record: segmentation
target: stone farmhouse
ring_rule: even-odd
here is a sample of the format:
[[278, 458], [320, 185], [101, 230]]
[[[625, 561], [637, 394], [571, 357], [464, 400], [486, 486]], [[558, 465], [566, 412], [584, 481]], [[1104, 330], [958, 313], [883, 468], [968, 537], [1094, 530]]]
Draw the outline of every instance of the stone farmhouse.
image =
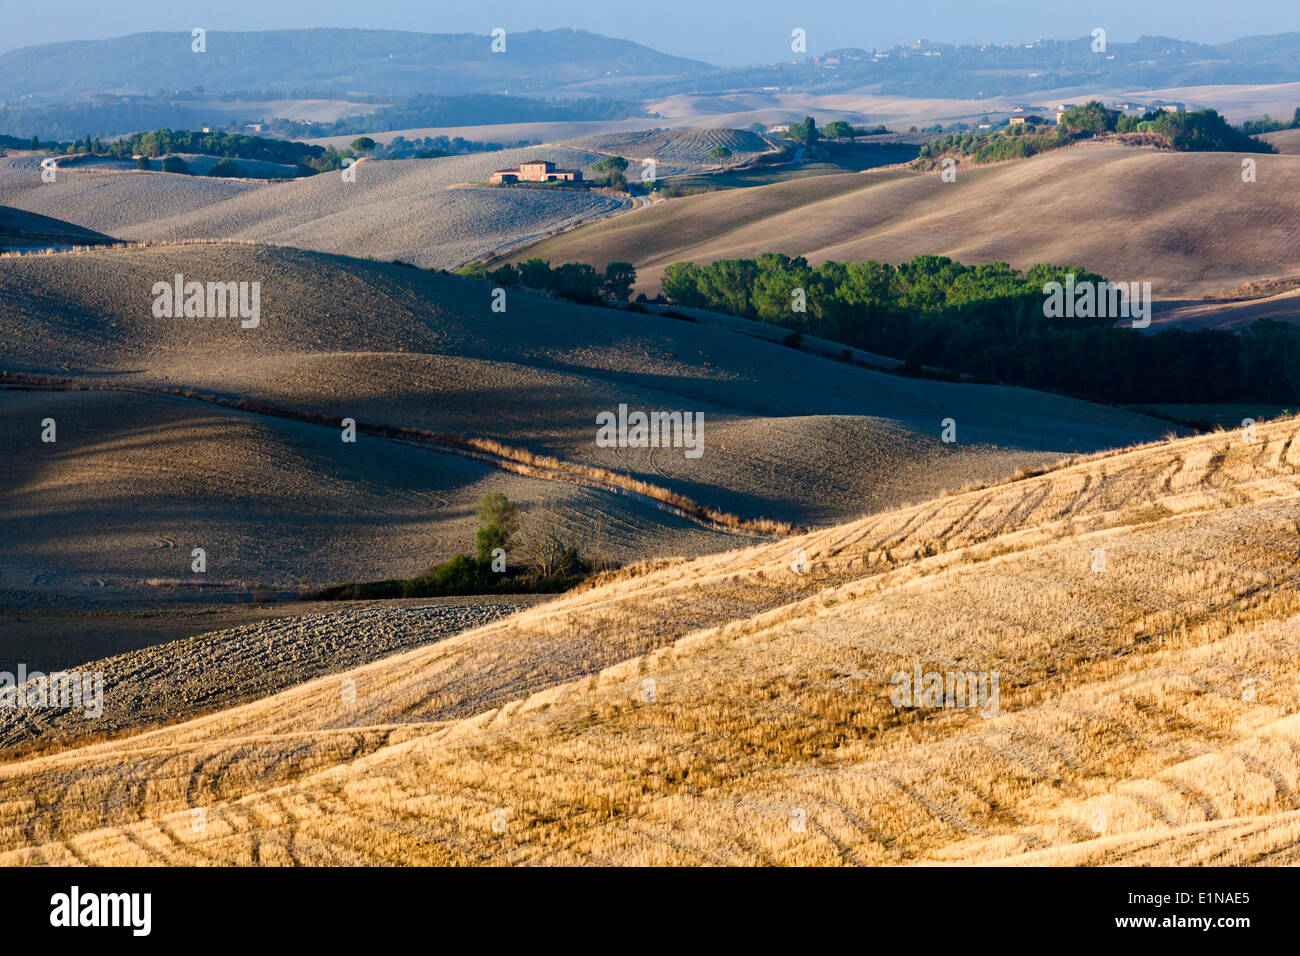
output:
[[555, 163], [543, 160], [538, 160], [521, 163], [518, 168], [497, 170], [491, 174], [490, 182], [494, 184], [522, 182], [542, 182], [565, 181], [577, 182], [582, 180], [581, 170], [557, 168]]

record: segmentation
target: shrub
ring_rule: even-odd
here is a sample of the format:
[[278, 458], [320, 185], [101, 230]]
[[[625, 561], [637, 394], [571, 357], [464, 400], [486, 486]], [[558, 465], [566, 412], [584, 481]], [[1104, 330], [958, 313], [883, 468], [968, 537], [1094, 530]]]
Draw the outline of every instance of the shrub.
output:
[[508, 550], [518, 525], [520, 514], [520, 504], [508, 498], [503, 493], [493, 492], [480, 499], [476, 512], [479, 522], [475, 539], [477, 559], [483, 563], [490, 563], [493, 556], [492, 552], [497, 548]]
[[180, 174], [184, 174], [188, 173], [188, 167], [184, 160], [178, 156], [172, 156], [164, 157], [161, 162], [161, 168], [163, 172]]
[[222, 159], [211, 167], [208, 171], [207, 175], [213, 177], [240, 177], [243, 175], [241, 167], [236, 163], [228, 159]]

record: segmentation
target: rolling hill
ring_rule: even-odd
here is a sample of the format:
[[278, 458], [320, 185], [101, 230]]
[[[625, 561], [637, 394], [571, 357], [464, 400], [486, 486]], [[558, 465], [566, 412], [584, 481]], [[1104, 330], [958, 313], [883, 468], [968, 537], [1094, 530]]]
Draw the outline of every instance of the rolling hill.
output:
[[0, 198], [5, 204], [77, 223], [121, 238], [169, 241], [184, 239], [233, 239], [300, 246], [327, 252], [409, 261], [425, 267], [449, 268], [579, 222], [629, 208], [630, 200], [602, 193], [554, 188], [487, 188], [490, 172], [532, 158], [550, 159], [564, 166], [589, 167], [599, 156], [554, 146], [422, 160], [362, 162], [355, 169], [355, 181], [345, 181], [339, 171], [280, 183], [129, 171], [61, 170], [57, 183], [44, 183], [28, 169], [36, 161], [0, 161]]
[[656, 291], [665, 266], [680, 259], [702, 262], [776, 252], [822, 260], [902, 262], [922, 253], [946, 255], [964, 263], [1007, 262], [1021, 269], [1040, 262], [1073, 265], [1103, 274], [1114, 281], [1151, 281], [1156, 297], [1186, 299], [1256, 280], [1300, 272], [1300, 160], [1290, 155], [1257, 156], [1257, 182], [1242, 182], [1242, 155], [1227, 153], [1172, 153], [1117, 146], [1081, 145], [1002, 165], [959, 170], [955, 183], [944, 183], [939, 176], [888, 172], [836, 175], [669, 200], [634, 215], [587, 226], [514, 252], [511, 259], [539, 256], [554, 262], [627, 260], [637, 266], [639, 287]]
[[[282, 248], [232, 244], [186, 244], [0, 259], [0, 370], [106, 388], [139, 388], [226, 403], [246, 411], [273, 410], [312, 422], [351, 416], [364, 425], [422, 429], [552, 457], [581, 470], [602, 469], [668, 489], [720, 512], [811, 525], [838, 521], [1074, 454], [1159, 437], [1169, 426], [1151, 418], [1023, 389], [914, 380], [846, 365], [700, 322], [580, 306], [522, 293], [510, 293], [506, 312], [493, 312], [490, 285], [410, 268]], [[151, 314], [153, 286], [178, 274], [197, 281], [260, 282], [261, 325], [244, 330], [239, 319], [158, 319]], [[704, 452], [691, 458], [680, 448], [600, 447], [596, 442], [596, 414], [619, 408], [701, 413], [706, 423]], [[945, 417], [956, 421], [956, 443], [940, 441]], [[57, 450], [73, 454], [71, 436]]]
[[[1283, 420], [1246, 433], [1218, 433], [1090, 457], [1040, 475], [898, 509], [791, 540], [630, 570], [504, 620], [194, 720], [0, 765], [0, 861], [9, 864], [205, 864], [622, 863], [894, 865], [973, 863], [1223, 865], [1296, 863], [1300, 831], [1300, 702], [1295, 681], [1300, 421]], [[899, 676], [914, 670], [997, 674], [998, 696], [971, 706], [909, 708], [890, 701]], [[261, 653], [252, 639], [233, 648], [250, 666]], [[388, 609], [392, 622], [419, 609]]]
[[[406, 578], [473, 546], [476, 503], [490, 491], [503, 492], [529, 509], [556, 507], [573, 537], [621, 562], [656, 554], [700, 553], [732, 545], [732, 537], [606, 490], [505, 472], [487, 463], [367, 436], [345, 445], [337, 428], [244, 412], [173, 396], [125, 391], [0, 391], [0, 429], [11, 441], [0, 470], [5, 560], [0, 572], [0, 595], [58, 594], [79, 599], [246, 600], [255, 589], [291, 597], [339, 581]], [[42, 443], [40, 423], [51, 417], [57, 424], [56, 443]], [[202, 575], [191, 572], [192, 549], [203, 548], [207, 566]], [[602, 539], [595, 543], [590, 532], [603, 522]]]

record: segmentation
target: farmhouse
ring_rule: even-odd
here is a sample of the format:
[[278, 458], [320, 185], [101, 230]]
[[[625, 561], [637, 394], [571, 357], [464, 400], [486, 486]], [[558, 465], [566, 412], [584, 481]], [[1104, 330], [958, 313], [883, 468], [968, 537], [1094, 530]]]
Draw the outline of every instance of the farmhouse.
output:
[[559, 169], [554, 162], [542, 160], [521, 163], [518, 168], [496, 170], [491, 174], [490, 182], [494, 184], [522, 182], [582, 181], [582, 171], [575, 169]]

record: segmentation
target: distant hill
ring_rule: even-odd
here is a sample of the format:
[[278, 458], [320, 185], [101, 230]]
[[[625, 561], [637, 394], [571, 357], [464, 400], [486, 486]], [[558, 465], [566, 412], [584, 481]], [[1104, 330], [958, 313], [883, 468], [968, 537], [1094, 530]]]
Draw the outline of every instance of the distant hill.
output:
[[55, 43], [23, 48], [0, 55], [0, 98], [30, 96], [38, 103], [79, 99], [98, 93], [146, 93], [161, 88], [187, 91], [201, 85], [207, 92], [250, 90], [287, 92], [307, 88], [366, 92], [388, 97], [431, 92], [442, 96], [485, 92], [540, 93], [578, 89], [612, 75], [633, 79], [650, 76], [659, 80], [703, 74], [715, 69], [705, 63], [667, 55], [632, 42], [573, 29], [507, 33], [505, 53], [492, 53], [490, 36], [351, 29], [307, 29], [246, 32], [208, 31], [205, 53], [192, 52], [190, 33], [153, 31], [104, 40]]

